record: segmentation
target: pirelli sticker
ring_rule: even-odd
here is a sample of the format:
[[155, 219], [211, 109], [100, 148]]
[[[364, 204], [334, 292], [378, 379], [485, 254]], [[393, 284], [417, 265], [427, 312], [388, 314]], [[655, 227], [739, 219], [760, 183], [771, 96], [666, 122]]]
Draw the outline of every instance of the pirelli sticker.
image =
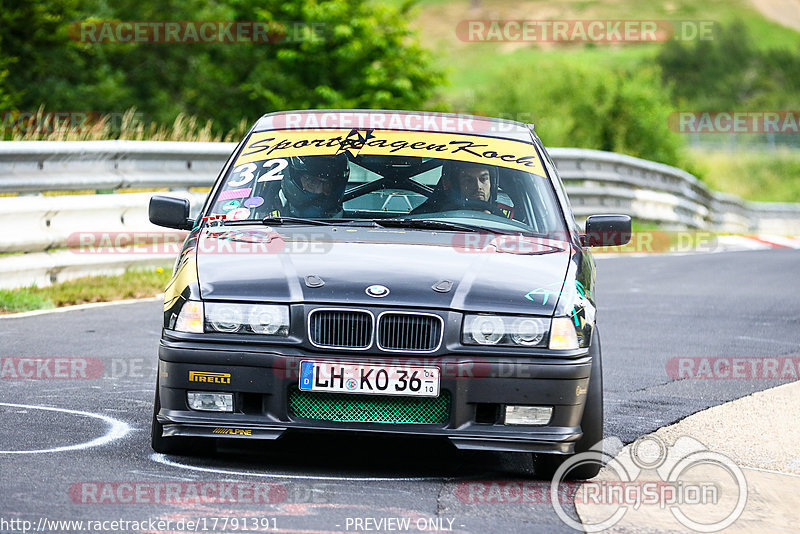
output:
[[231, 378], [231, 373], [208, 372], [194, 371], [189, 371], [188, 381], [193, 382], [225, 384], [230, 384]]
[[351, 155], [379, 155], [436, 158], [494, 165], [545, 176], [542, 165], [533, 144], [515, 140], [460, 134], [394, 130], [363, 129], [341, 130], [333, 129], [295, 130], [273, 130], [253, 133], [235, 162], [235, 166], [252, 162], [296, 156], [334, 155], [345, 152]]

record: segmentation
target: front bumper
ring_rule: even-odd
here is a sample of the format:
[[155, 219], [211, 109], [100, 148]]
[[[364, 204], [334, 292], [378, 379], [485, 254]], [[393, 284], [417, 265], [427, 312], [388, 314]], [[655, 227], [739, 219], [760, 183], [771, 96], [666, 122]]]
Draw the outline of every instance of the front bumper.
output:
[[[190, 436], [249, 439], [275, 439], [292, 430], [384, 433], [439, 437], [449, 439], [457, 448], [502, 451], [561, 453], [573, 453], [575, 441], [581, 437], [580, 422], [590, 378], [591, 358], [588, 354], [567, 359], [532, 357], [488, 357], [482, 354], [468, 355], [446, 355], [422, 362], [426, 365], [438, 365], [442, 371], [440, 390], [450, 393], [450, 404], [447, 421], [440, 424], [348, 423], [294, 417], [289, 408], [289, 391], [298, 384], [298, 370], [301, 359], [336, 359], [349, 362], [369, 361], [374, 364], [375, 359], [365, 355], [320, 353], [286, 354], [281, 348], [265, 351], [239, 346], [224, 347], [163, 340], [159, 350], [159, 392], [161, 407], [157, 417], [163, 428], [163, 436]], [[502, 405], [553, 406], [551, 421], [545, 426], [514, 426], [502, 424]], [[203, 412], [190, 410], [187, 404], [187, 390], [234, 392], [234, 413]], [[231, 375], [220, 382], [199, 383], [189, 380], [189, 371], [208, 373], [225, 373]], [[420, 365], [420, 359], [408, 358], [410, 364]]]

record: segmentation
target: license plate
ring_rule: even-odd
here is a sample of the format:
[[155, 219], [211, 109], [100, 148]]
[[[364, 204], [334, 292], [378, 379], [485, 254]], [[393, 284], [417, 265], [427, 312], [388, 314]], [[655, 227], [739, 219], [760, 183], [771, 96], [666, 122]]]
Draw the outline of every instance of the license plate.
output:
[[323, 361], [300, 361], [299, 390], [325, 392], [434, 397], [439, 396], [440, 370], [435, 367], [389, 366]]

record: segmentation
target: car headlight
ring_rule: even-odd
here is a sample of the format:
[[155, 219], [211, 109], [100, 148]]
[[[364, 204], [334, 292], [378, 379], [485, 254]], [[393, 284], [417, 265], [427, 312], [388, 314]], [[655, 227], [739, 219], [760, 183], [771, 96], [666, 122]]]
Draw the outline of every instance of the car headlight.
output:
[[244, 311], [240, 305], [223, 303], [208, 303], [205, 316], [208, 326], [213, 330], [218, 332], [229, 333], [237, 332], [243, 325]]
[[514, 329], [510, 334], [513, 342], [519, 345], [528, 346], [535, 346], [540, 344], [543, 340], [546, 333], [546, 327], [541, 319], [533, 318], [519, 318], [514, 323]]
[[484, 315], [468, 316], [465, 322], [464, 334], [465, 342], [471, 342], [486, 345], [497, 345], [505, 334], [505, 326], [502, 320], [498, 316]]
[[284, 305], [257, 305], [226, 303], [214, 303], [189, 300], [185, 302], [175, 321], [174, 330], [183, 332], [196, 333], [210, 332], [233, 333], [247, 333], [288, 337], [289, 325], [289, 307]]
[[217, 303], [205, 302], [205, 321], [208, 331], [227, 333], [248, 333], [277, 336], [288, 336], [289, 326], [289, 307], [284, 305]]
[[466, 315], [462, 332], [462, 342], [466, 344], [497, 345], [532, 347], [542, 346], [546, 344], [548, 329], [547, 320], [535, 317], [515, 317], [491, 315]]
[[[274, 335], [285, 335], [288, 333], [289, 319], [288, 307], [284, 306], [272, 306], [260, 305], [258, 306], [253, 306], [249, 313], [247, 323], [252, 331], [257, 334]], [[281, 329], [285, 330], [281, 334]]]

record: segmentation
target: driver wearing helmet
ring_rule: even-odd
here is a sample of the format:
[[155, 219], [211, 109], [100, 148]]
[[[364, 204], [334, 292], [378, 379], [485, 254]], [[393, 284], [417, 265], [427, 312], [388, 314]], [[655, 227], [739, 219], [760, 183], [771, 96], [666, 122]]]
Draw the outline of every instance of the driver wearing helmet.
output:
[[289, 158], [287, 167], [282, 178], [280, 190], [277, 194], [277, 205], [269, 211], [268, 216], [291, 216], [325, 218], [340, 217], [342, 213], [342, 198], [349, 176], [348, 156], [341, 154], [334, 156], [306, 156]]

